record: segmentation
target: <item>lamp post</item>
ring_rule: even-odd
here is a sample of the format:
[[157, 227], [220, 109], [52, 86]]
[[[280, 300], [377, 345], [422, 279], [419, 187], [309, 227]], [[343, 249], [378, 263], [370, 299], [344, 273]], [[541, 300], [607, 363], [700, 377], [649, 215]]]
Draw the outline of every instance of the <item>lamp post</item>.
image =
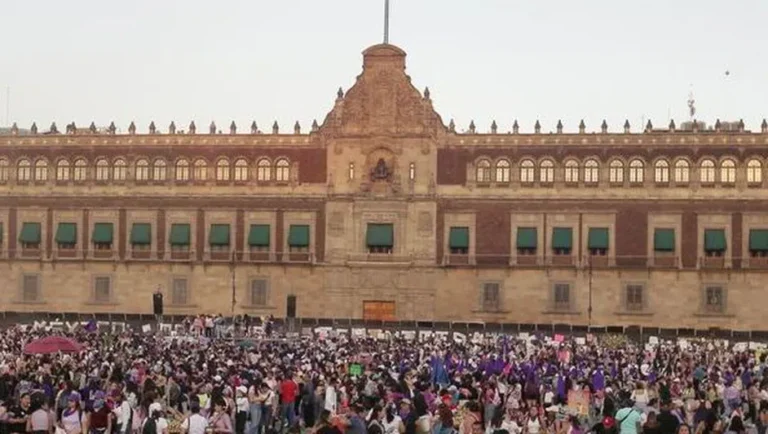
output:
[[234, 316], [236, 301], [236, 266], [235, 261], [236, 257], [236, 253], [234, 250], [232, 254], [231, 269], [231, 313], [234, 321]]
[[589, 263], [588, 264], [588, 323], [588, 329], [591, 328], [592, 320], [593, 303], [592, 290], [593, 272], [592, 268], [591, 255], [588, 258]]

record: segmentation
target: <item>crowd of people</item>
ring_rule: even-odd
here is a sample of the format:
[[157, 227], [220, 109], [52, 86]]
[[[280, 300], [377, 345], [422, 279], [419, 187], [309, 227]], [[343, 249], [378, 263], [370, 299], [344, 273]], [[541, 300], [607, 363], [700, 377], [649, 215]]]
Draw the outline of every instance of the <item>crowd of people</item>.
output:
[[[3, 331], [0, 341], [0, 429], [3, 434], [205, 434], [277, 434], [292, 433], [343, 434], [666, 434], [765, 434], [768, 423], [768, 379], [765, 356], [758, 349], [714, 341], [635, 343], [625, 341], [540, 336], [496, 336], [491, 339], [473, 340], [436, 337], [415, 340], [394, 334], [378, 337], [333, 335], [290, 337], [276, 333], [254, 340], [217, 339], [213, 333], [178, 334], [172, 337], [134, 331], [101, 333], [88, 327], [66, 332], [16, 326]], [[65, 334], [82, 344], [82, 349], [72, 353], [25, 354], [26, 343], [52, 333]]]

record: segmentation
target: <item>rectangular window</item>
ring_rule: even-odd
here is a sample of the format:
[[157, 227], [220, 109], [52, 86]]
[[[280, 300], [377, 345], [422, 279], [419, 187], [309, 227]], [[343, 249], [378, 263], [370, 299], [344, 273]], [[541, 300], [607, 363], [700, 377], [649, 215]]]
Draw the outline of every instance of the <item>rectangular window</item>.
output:
[[173, 251], [189, 251], [191, 240], [191, 228], [189, 224], [172, 224], [170, 233], [169, 242]]
[[467, 255], [469, 251], [469, 227], [451, 227], [449, 233], [449, 246], [451, 254], [456, 255]]
[[482, 290], [482, 307], [483, 311], [489, 311], [491, 312], [500, 310], [500, 283], [484, 283]]
[[725, 301], [724, 299], [725, 295], [724, 288], [720, 286], [707, 286], [705, 289], [705, 294], [704, 307], [706, 312], [711, 313], [723, 313], [725, 310]]
[[290, 225], [289, 229], [288, 240], [289, 251], [296, 253], [306, 253], [309, 251], [310, 239], [310, 229], [309, 225]]
[[751, 257], [764, 257], [768, 256], [768, 229], [751, 229], [749, 233], [749, 249]]
[[130, 236], [130, 242], [134, 250], [149, 250], [151, 247], [151, 224], [147, 223], [134, 223], [132, 226]]
[[21, 230], [19, 240], [23, 249], [29, 249], [33, 250], [40, 249], [41, 237], [41, 224], [36, 222], [23, 222]]
[[554, 285], [554, 308], [557, 310], [563, 310], [565, 311], [570, 310], [571, 306], [570, 288], [570, 284], [564, 283], [559, 283]]
[[187, 305], [189, 301], [188, 298], [188, 280], [185, 278], [174, 278], [172, 284], [172, 304], [177, 305]]
[[572, 228], [558, 227], [553, 228], [552, 247], [553, 251], [555, 255], [571, 255], [572, 249]]
[[55, 240], [57, 244], [59, 249], [64, 250], [69, 250], [74, 249], [77, 243], [77, 227], [76, 223], [59, 223], [55, 236]]
[[22, 301], [27, 302], [35, 302], [39, 301], [40, 296], [39, 292], [40, 288], [40, 277], [37, 275], [24, 275], [22, 282]]
[[92, 236], [92, 241], [96, 250], [111, 250], [113, 242], [113, 223], [95, 223], [94, 226]]
[[111, 278], [106, 276], [101, 276], [94, 279], [94, 302], [105, 303], [111, 301]]
[[517, 229], [516, 242], [516, 246], [518, 255], [535, 255], [537, 251], [537, 227], [520, 227]]
[[725, 233], [725, 229], [706, 229], [704, 232], [704, 247], [705, 255], [709, 257], [720, 257], [725, 253], [727, 245]]
[[625, 297], [626, 309], [629, 311], [640, 311], [643, 309], [644, 297], [644, 288], [642, 285], [634, 284], [628, 284], [625, 288]]
[[262, 224], [255, 224], [250, 226], [248, 238], [248, 244], [252, 252], [268, 252], [270, 247], [270, 225]]
[[654, 231], [654, 252], [675, 252], [675, 230], [671, 228], [656, 228]]
[[228, 251], [230, 246], [230, 224], [213, 224], [210, 226], [209, 237], [209, 244], [212, 251]]
[[378, 254], [392, 254], [394, 242], [393, 237], [393, 224], [379, 224], [369, 223], [367, 227], [366, 242], [369, 253]]
[[267, 306], [267, 281], [263, 279], [255, 279], [251, 281], [250, 292], [250, 302], [252, 306]]
[[588, 248], [591, 256], [605, 256], [609, 247], [609, 232], [608, 228], [589, 228], [588, 235]]

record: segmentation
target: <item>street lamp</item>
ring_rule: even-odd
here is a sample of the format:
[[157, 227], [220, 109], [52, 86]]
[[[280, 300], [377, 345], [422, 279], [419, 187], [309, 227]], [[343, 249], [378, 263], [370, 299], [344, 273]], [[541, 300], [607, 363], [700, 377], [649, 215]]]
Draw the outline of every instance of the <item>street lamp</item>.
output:
[[588, 259], [589, 263], [588, 264], [588, 304], [589, 302], [588, 309], [588, 329], [591, 328], [592, 318], [593, 304], [592, 283], [593, 279], [591, 254]]

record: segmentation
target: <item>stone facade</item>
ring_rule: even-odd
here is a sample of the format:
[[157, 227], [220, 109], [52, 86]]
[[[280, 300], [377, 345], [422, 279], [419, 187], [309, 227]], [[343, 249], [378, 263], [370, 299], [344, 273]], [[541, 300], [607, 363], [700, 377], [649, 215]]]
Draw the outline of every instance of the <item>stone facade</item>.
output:
[[[151, 313], [151, 293], [163, 290], [167, 314], [204, 312], [330, 318], [593, 325], [634, 325], [663, 327], [753, 329], [764, 327], [758, 301], [766, 293], [762, 279], [768, 268], [768, 190], [765, 170], [768, 154], [768, 124], [759, 133], [746, 131], [743, 124], [707, 128], [696, 122], [687, 129], [646, 130], [590, 133], [580, 126], [578, 133], [520, 133], [516, 123], [512, 132], [479, 134], [473, 124], [467, 133], [457, 133], [452, 120], [447, 126], [432, 107], [431, 96], [414, 88], [405, 72], [405, 52], [389, 44], [366, 49], [363, 72], [346, 94], [340, 90], [335, 105], [323, 122], [302, 135], [298, 124], [290, 134], [262, 134], [254, 125], [249, 133], [181, 131], [119, 134], [67, 128], [65, 134], [6, 134], [0, 140], [0, 311], [38, 312]], [[373, 227], [379, 227], [384, 237], [372, 241]], [[62, 228], [77, 227], [72, 240]], [[110, 240], [104, 243], [104, 227], [111, 228]]]

